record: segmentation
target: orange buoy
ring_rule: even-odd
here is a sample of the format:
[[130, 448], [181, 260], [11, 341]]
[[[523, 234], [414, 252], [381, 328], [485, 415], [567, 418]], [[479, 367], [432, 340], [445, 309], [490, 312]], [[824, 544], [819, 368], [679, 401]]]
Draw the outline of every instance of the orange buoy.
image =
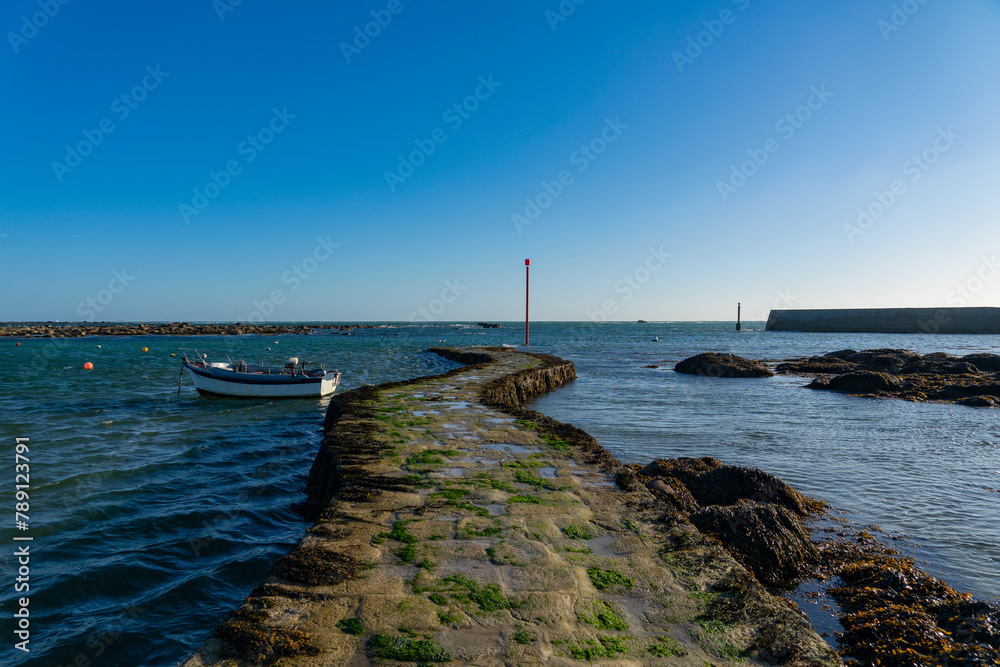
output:
[[90, 362], [86, 362], [84, 365], [84, 369], [86, 370], [90, 370], [93, 369], [93, 364]]
[[143, 352], [147, 352], [149, 351], [148, 347], [143, 347], [142, 350]]
[[17, 344], [16, 342], [16, 346], [20, 346], [20, 345], [19, 341]]

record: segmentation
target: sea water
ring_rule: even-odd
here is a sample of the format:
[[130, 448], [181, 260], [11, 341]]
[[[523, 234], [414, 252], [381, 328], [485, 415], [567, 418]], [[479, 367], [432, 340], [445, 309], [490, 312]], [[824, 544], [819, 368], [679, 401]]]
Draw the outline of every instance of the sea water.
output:
[[[302, 538], [306, 525], [299, 511], [309, 468], [319, 446], [326, 399], [251, 400], [199, 397], [185, 376], [178, 394], [180, 348], [197, 348], [217, 358], [276, 364], [293, 355], [344, 373], [340, 392], [358, 386], [442, 372], [456, 365], [424, 351], [433, 345], [523, 345], [523, 328], [516, 324], [488, 330], [466, 325], [397, 323], [393, 326], [304, 336], [166, 337], [0, 340], [0, 442], [10, 465], [0, 493], [11, 512], [0, 533], [0, 575], [8, 579], [0, 594], [7, 628], [22, 592], [14, 592], [17, 545], [30, 544], [30, 654], [13, 649], [12, 633], [0, 648], [0, 665], [171, 665], [184, 660], [269, 572], [272, 563]], [[998, 336], [847, 335], [762, 332], [758, 323], [737, 334], [732, 323], [533, 323], [530, 347], [575, 361], [579, 379], [535, 401], [535, 409], [586, 429], [623, 462], [644, 462], [660, 457], [712, 455], [730, 463], [760, 467], [833, 506], [855, 523], [873, 523], [904, 539], [895, 544], [957, 588], [989, 601], [1000, 595], [997, 547], [1000, 539], [1000, 443], [1000, 411], [860, 398], [804, 389], [807, 379], [795, 377], [731, 380], [679, 375], [671, 369], [678, 360], [703, 351], [724, 351], [766, 360], [852, 349], [895, 347], [960, 354], [1000, 351]], [[15, 528], [14, 439], [28, 438], [31, 481], [27, 531]], [[13, 542], [13, 536], [32, 536], [32, 542]]]

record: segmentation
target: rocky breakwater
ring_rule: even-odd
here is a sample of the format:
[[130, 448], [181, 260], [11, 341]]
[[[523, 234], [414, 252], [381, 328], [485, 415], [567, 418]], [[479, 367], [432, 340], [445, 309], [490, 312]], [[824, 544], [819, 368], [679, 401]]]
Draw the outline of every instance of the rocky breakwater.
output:
[[294, 325], [274, 325], [238, 323], [228, 324], [191, 324], [184, 321], [166, 324], [63, 323], [14, 324], [0, 325], [0, 337], [25, 337], [58, 338], [93, 336], [193, 336], [216, 335], [257, 335], [312, 334], [314, 329], [335, 329], [347, 331], [356, 328], [372, 328], [372, 325], [322, 325], [316, 326]]
[[270, 579], [252, 592], [241, 607], [221, 622], [212, 637], [185, 663], [187, 667], [274, 665], [522, 664], [711, 665], [757, 664], [836, 665], [842, 662], [790, 604], [773, 596], [714, 539], [700, 532], [684, 513], [643, 485], [635, 471], [620, 464], [586, 433], [523, 407], [523, 400], [574, 378], [573, 365], [557, 358], [499, 349], [446, 351], [442, 353], [469, 365], [443, 375], [345, 392], [331, 400], [322, 446], [311, 471], [307, 490], [315, 523], [296, 549], [275, 563]]
[[976, 407], [1000, 407], [1000, 355], [978, 353], [959, 357], [941, 353], [923, 355], [904, 349], [874, 349], [865, 351], [844, 350], [833, 352], [823, 356], [789, 360], [777, 366], [777, 373], [817, 376], [808, 386], [812, 389], [835, 391], [866, 397], [888, 397], [921, 402], [947, 402]]

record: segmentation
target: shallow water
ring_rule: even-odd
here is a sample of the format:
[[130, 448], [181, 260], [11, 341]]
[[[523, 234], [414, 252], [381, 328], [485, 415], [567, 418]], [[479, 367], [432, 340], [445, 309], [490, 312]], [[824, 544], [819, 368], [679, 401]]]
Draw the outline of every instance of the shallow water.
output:
[[[319, 444], [326, 400], [250, 401], [198, 397], [186, 378], [177, 396], [178, 347], [193, 347], [251, 362], [276, 362], [293, 355], [343, 371], [343, 388], [442, 372], [456, 365], [421, 351], [440, 342], [456, 345], [518, 343], [522, 331], [403, 326], [340, 336], [58, 339], [0, 341], [0, 440], [12, 451], [15, 437], [31, 438], [31, 504], [31, 656], [0, 646], [0, 664], [70, 665], [81, 655], [92, 665], [165, 665], [184, 660], [268, 573], [272, 562], [302, 538], [304, 523], [294, 507], [304, 500], [304, 483]], [[913, 537], [917, 557], [955, 586], [988, 600], [1000, 594], [996, 547], [1000, 542], [1000, 494], [983, 487], [1000, 488], [1000, 411], [861, 399], [802, 389], [803, 379], [725, 380], [677, 375], [670, 369], [677, 360], [708, 349], [773, 359], [845, 348], [905, 347], [921, 351], [998, 352], [1000, 336], [846, 336], [732, 331], [731, 324], [538, 324], [532, 326], [533, 349], [554, 353], [576, 362], [579, 380], [536, 401], [534, 408], [587, 430], [624, 462], [644, 462], [658, 457], [714, 455], [727, 462], [758, 466], [787, 480], [802, 491], [847, 510], [850, 518]], [[0, 532], [0, 566], [13, 579], [12, 525]], [[0, 492], [13, 510], [13, 475]], [[2, 588], [3, 609], [12, 609], [13, 587]], [[82, 371], [84, 361], [94, 362], [94, 371]]]

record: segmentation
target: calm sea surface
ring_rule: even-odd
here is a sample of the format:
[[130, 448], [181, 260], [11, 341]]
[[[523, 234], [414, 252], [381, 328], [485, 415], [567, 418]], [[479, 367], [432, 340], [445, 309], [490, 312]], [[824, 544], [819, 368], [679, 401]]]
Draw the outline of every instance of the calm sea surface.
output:
[[[179, 348], [198, 348], [216, 356], [275, 363], [293, 355], [343, 371], [342, 389], [441, 372], [454, 365], [422, 351], [433, 344], [478, 345], [523, 343], [523, 331], [512, 323], [499, 330], [401, 324], [390, 328], [358, 330], [351, 337], [325, 333], [312, 336], [0, 340], [0, 442], [10, 464], [0, 494], [11, 514], [0, 531], [0, 594], [6, 639], [0, 646], [0, 665], [164, 666], [183, 661], [268, 573], [271, 562], [299, 541], [306, 525], [295, 508], [304, 500], [304, 481], [319, 445], [326, 400], [246, 401], [199, 397], [186, 377], [178, 396]], [[1000, 595], [1000, 492], [1000, 463], [1000, 411], [855, 398], [805, 390], [803, 378], [723, 380], [675, 374], [671, 365], [686, 356], [712, 349], [769, 360], [849, 348], [900, 347], [923, 352], [1000, 352], [1000, 336], [854, 335], [736, 332], [729, 323], [540, 323], [532, 326], [532, 348], [574, 360], [580, 379], [534, 403], [542, 412], [584, 428], [624, 462], [645, 462], [658, 457], [713, 455], [727, 462], [760, 467], [844, 511], [849, 519], [907, 536], [908, 551], [954, 586], [989, 601]], [[13, 649], [11, 612], [15, 609], [15, 535], [30, 535], [30, 654]], [[14, 530], [14, 438], [30, 438], [30, 529]]]

